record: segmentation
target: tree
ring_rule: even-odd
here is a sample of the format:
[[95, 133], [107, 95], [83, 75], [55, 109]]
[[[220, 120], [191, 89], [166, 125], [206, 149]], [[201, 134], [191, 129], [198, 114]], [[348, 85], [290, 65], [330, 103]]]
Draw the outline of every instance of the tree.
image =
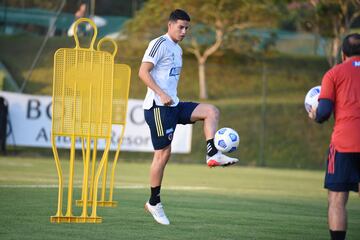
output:
[[[317, 4], [315, 5], [316, 9], [316, 12], [319, 16], [319, 26], [320, 35], [325, 36], [329, 36], [331, 39], [328, 49], [327, 53], [329, 65], [333, 66], [339, 62], [339, 51], [341, 46], [341, 42], [343, 37], [350, 32], [350, 28], [355, 19], [360, 16], [360, 0], [336, 0], [326, 1], [322, 0]], [[326, 28], [321, 27], [326, 25]]]
[[[325, 51], [329, 65], [332, 66], [339, 62], [339, 54], [342, 38], [351, 31], [350, 29], [355, 20], [360, 16], [360, 0], [307, 0], [303, 1], [295, 1], [299, 5], [295, 8], [298, 12], [299, 20], [304, 22], [307, 26], [306, 27], [316, 35], [330, 39], [329, 43], [326, 47]], [[307, 10], [307, 14], [303, 13]]]
[[138, 33], [145, 37], [154, 36], [154, 33], [159, 34], [165, 30], [168, 15], [174, 8], [184, 8], [191, 16], [192, 31], [188, 40], [184, 42], [184, 49], [193, 54], [196, 58], [198, 63], [199, 87], [199, 97], [202, 99], [208, 99], [206, 84], [206, 62], [210, 56], [220, 49], [234, 33], [250, 28], [260, 26], [264, 27], [270, 24], [275, 18], [270, 17], [275, 15], [274, 6], [271, 1], [261, 0], [252, 2], [244, 0], [199, 0], [195, 1], [189, 0], [182, 0], [174, 1], [166, 0], [162, 1], [154, 0], [149, 0], [144, 7], [127, 26], [130, 33], [135, 34], [137, 39], [140, 37]]
[[50, 10], [55, 9], [61, 4], [61, 0], [55, 0], [57, 1], [51, 0], [9, 0], [5, 0], [7, 1], [2, 1], [7, 4], [5, 5], [7, 6], [23, 8], [30, 8], [34, 7], [48, 9]]

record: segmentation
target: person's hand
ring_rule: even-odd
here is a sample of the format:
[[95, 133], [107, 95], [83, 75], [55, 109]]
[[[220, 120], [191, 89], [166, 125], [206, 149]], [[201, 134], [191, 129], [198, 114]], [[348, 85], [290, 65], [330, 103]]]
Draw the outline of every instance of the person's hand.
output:
[[309, 113], [308, 114], [309, 118], [313, 120], [315, 120], [316, 116], [316, 113], [317, 107], [312, 106], [312, 107]]
[[169, 106], [173, 104], [173, 101], [171, 97], [165, 93], [164, 93], [160, 95], [160, 99], [162, 103], [166, 106]]

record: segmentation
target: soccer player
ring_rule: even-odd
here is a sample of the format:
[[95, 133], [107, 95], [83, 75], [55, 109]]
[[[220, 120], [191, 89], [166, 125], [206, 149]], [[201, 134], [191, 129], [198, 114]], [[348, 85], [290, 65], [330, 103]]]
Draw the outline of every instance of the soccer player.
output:
[[182, 67], [182, 50], [178, 43], [183, 40], [189, 30], [190, 22], [190, 16], [183, 10], [177, 9], [170, 13], [167, 33], [151, 41], [143, 57], [139, 72], [140, 79], [144, 82], [147, 87], [147, 93], [143, 103], [144, 113], [145, 119], [150, 129], [152, 142], [154, 149], [154, 155], [150, 170], [150, 177], [151, 195], [149, 200], [145, 205], [145, 209], [150, 212], [156, 221], [161, 224], [168, 225], [170, 223], [164, 212], [160, 199], [160, 194], [161, 184], [165, 167], [170, 157], [171, 151], [171, 144], [175, 130], [177, 124], [192, 124], [197, 121], [204, 121], [204, 132], [207, 143], [207, 150], [206, 159], [208, 167], [223, 166], [227, 166], [238, 162], [238, 159], [225, 156], [215, 148], [213, 139], [218, 126], [219, 114], [219, 110], [214, 106], [209, 104], [189, 102], [180, 102], [177, 93], [177, 87]]
[[326, 121], [330, 116], [333, 111], [334, 113], [335, 123], [330, 144], [327, 162], [327, 168], [324, 187], [328, 190], [328, 221], [330, 234], [332, 240], [341, 240], [345, 239], [347, 227], [347, 213], [346, 206], [349, 195], [349, 191], [359, 192], [360, 174], [360, 34], [351, 34], [345, 37], [342, 46], [342, 63], [335, 66], [323, 76], [318, 107], [309, 113], [309, 117], [320, 123]]

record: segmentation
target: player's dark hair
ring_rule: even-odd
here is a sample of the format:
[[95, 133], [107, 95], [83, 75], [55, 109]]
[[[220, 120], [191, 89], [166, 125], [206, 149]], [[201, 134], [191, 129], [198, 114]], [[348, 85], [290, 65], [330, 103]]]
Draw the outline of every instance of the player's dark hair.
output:
[[169, 17], [169, 21], [177, 22], [175, 21], [179, 20], [183, 20], [191, 22], [190, 21], [190, 17], [184, 10], [180, 9], [177, 9], [172, 12], [171, 13]]
[[348, 57], [360, 55], [360, 34], [356, 33], [354, 33], [346, 36], [343, 41], [342, 48], [343, 53]]

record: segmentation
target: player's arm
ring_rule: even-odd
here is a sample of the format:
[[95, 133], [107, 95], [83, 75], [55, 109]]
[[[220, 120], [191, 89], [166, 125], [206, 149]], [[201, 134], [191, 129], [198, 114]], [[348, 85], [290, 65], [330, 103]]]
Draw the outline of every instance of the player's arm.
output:
[[320, 98], [319, 103], [317, 108], [313, 108], [309, 114], [309, 117], [319, 123], [322, 123], [328, 120], [330, 117], [333, 111], [333, 101], [329, 99], [321, 99]]
[[173, 104], [173, 101], [170, 96], [165, 93], [156, 83], [152, 77], [150, 73], [154, 66], [154, 64], [150, 62], [142, 62], [141, 67], [140, 65], [139, 75], [140, 79], [144, 82], [144, 84], [155, 92], [160, 98], [162, 103], [167, 106]]
[[334, 76], [333, 69], [330, 69], [324, 76], [322, 80], [321, 89], [319, 98], [318, 107], [316, 108], [311, 109], [309, 113], [309, 117], [319, 123], [322, 123], [330, 118], [332, 111], [333, 113], [334, 107], [335, 93], [335, 89]]

